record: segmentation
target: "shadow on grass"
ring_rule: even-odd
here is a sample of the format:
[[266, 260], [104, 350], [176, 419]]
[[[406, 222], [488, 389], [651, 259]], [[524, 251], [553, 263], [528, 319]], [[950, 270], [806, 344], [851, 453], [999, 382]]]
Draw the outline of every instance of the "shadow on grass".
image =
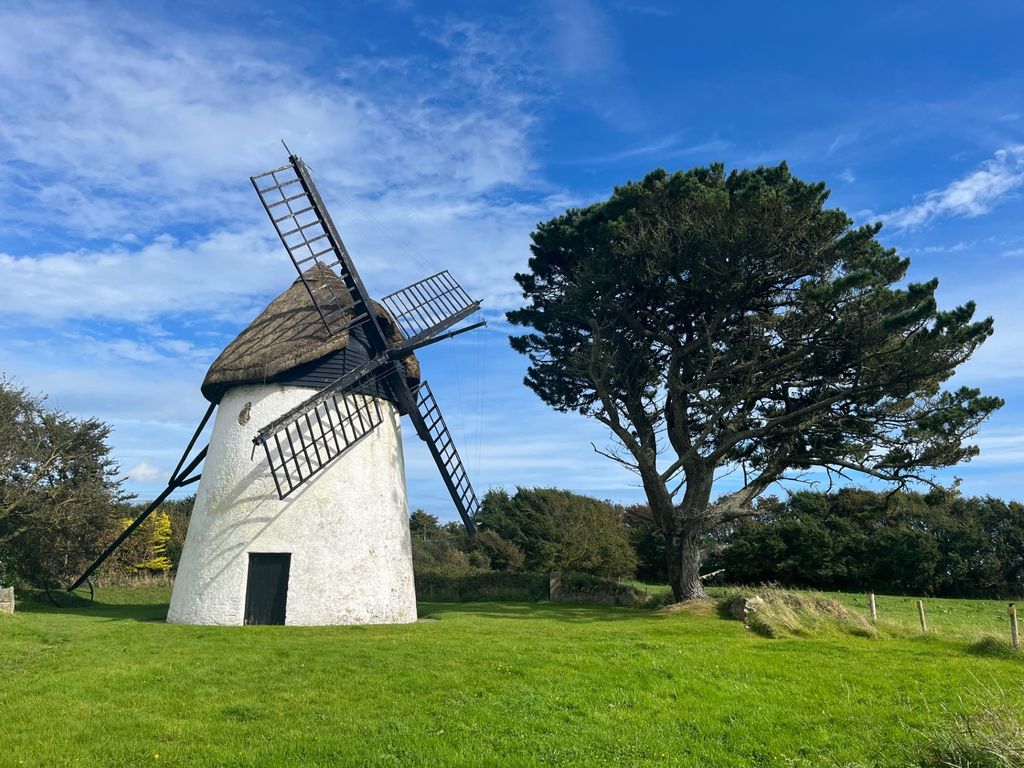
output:
[[467, 614], [489, 618], [580, 623], [635, 621], [644, 619], [657, 620], [665, 619], [666, 614], [651, 609], [620, 606], [543, 602], [523, 603], [487, 602], [445, 603], [420, 602], [419, 607], [420, 616], [442, 617], [446, 613]]
[[144, 622], [157, 622], [166, 620], [168, 606], [167, 602], [129, 603], [105, 602], [101, 600], [91, 600], [78, 594], [71, 594], [64, 591], [51, 590], [49, 598], [43, 589], [26, 593], [17, 604], [18, 612], [41, 614], [53, 614], [82, 616]]
[[1024, 661], [1024, 653], [1014, 650], [1008, 641], [993, 634], [985, 634], [968, 645], [967, 649], [970, 654], [977, 656], [1017, 660]]

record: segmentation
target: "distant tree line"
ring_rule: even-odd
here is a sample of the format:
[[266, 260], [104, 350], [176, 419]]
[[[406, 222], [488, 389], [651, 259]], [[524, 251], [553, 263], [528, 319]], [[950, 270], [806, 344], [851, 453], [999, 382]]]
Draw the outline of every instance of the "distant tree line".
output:
[[836, 590], [959, 597], [1006, 597], [1024, 595], [1024, 504], [987, 497], [966, 498], [955, 494], [902, 492], [890, 495], [848, 488], [832, 494], [804, 492], [794, 494], [784, 502], [772, 498], [762, 504], [759, 517], [716, 533], [717, 544], [706, 568], [724, 568], [728, 581], [736, 583], [777, 582], [784, 585]]
[[[832, 493], [799, 492], [786, 499], [762, 498], [754, 515], [713, 529], [701, 545], [711, 553], [703, 570], [725, 569], [725, 580], [732, 583], [774, 582], [796, 587], [966, 597], [1024, 596], [1024, 504], [987, 497], [968, 498], [952, 493], [881, 493], [848, 489]], [[122, 488], [123, 479], [107, 445], [110, 427], [97, 419], [79, 419], [47, 406], [45, 400], [0, 377], [0, 583], [55, 587], [68, 584], [143, 509]], [[485, 495], [476, 519], [480, 532], [472, 542], [461, 523], [444, 523], [419, 509], [409, 517], [416, 570], [453, 575], [492, 572], [535, 574], [559, 571], [657, 583], [668, 581], [663, 538], [647, 505], [623, 506], [554, 488], [517, 488], [514, 493], [494, 489]], [[164, 503], [102, 569], [100, 577], [175, 571], [179, 560], [194, 500], [192, 496]]]
[[[704, 571], [724, 570], [723, 581], [740, 584], [775, 582], [787, 586], [834, 590], [961, 597], [1000, 597], [1024, 595], [1024, 504], [987, 497], [967, 498], [951, 493], [881, 493], [848, 488], [834, 493], [799, 492], [784, 500], [773, 497], [761, 500], [756, 517], [716, 529], [704, 544], [710, 553]], [[475, 543], [469, 542], [460, 523], [444, 524], [419, 509], [411, 517], [414, 557], [417, 569], [440, 569], [453, 574], [485, 570], [541, 573], [555, 570], [662, 583], [667, 581], [664, 542], [647, 505], [623, 506], [551, 488], [518, 488], [514, 494], [494, 490], [485, 495], [477, 519], [480, 531]]]

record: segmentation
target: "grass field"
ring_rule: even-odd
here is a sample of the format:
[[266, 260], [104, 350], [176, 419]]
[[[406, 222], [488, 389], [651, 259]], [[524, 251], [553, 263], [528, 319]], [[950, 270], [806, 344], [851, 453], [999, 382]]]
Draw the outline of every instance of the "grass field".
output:
[[[310, 628], [272, 627], [208, 628], [164, 624], [168, 590], [98, 592], [93, 606], [59, 609], [23, 602], [14, 616], [0, 616], [0, 766], [542, 765], [879, 766], [912, 765], [922, 743], [954, 713], [999, 695], [1024, 706], [1024, 660], [1009, 653], [972, 651], [972, 641], [986, 631], [1006, 634], [1005, 602], [928, 600], [932, 638], [915, 637], [916, 609], [911, 598], [878, 598], [881, 616], [895, 623], [886, 639], [839, 636], [767, 640], [718, 615], [713, 606], [670, 613], [638, 609], [539, 603], [422, 604], [419, 612], [430, 619], [406, 626]], [[848, 605], [865, 607], [863, 596], [843, 596]]]

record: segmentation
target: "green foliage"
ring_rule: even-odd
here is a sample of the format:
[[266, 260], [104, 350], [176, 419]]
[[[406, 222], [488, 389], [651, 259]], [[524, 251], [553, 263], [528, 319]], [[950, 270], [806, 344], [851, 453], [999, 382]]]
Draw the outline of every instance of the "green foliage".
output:
[[636, 569], [636, 557], [622, 524], [622, 509], [611, 503], [553, 488], [518, 488], [514, 496], [502, 491], [490, 491], [485, 495], [476, 519], [482, 533], [490, 532], [515, 545], [524, 553], [522, 568], [534, 572], [565, 571], [613, 577], [631, 577]]
[[417, 573], [424, 569], [432, 569], [454, 574], [468, 573], [473, 567], [466, 538], [450, 527], [442, 526], [437, 518], [417, 508], [410, 516], [410, 530], [414, 568]]
[[579, 573], [561, 573], [560, 598], [569, 602], [599, 603], [640, 607], [652, 605], [655, 601], [651, 593], [635, 585], [603, 577]]
[[[609, 200], [542, 222], [534, 232], [529, 272], [517, 276], [526, 304], [507, 316], [526, 330], [510, 342], [531, 361], [525, 383], [555, 409], [589, 414], [609, 428], [620, 447], [609, 455], [638, 472], [659, 530], [668, 544], [667, 570], [678, 598], [703, 596], [698, 577], [702, 537], [721, 524], [751, 512], [756, 498], [788, 471], [819, 467], [833, 473], [862, 472], [895, 485], [931, 480], [932, 469], [955, 465], [978, 454], [969, 438], [1002, 401], [965, 386], [948, 392], [941, 387], [992, 333], [992, 319], [974, 321], [974, 303], [940, 311], [935, 298], [937, 280], [905, 284], [909, 262], [876, 240], [880, 224], [855, 228], [845, 212], [826, 208], [827, 188], [797, 180], [785, 165], [726, 173], [721, 164], [672, 174], [660, 170], [617, 188]], [[724, 468], [742, 468], [745, 486], [713, 501], [713, 484]]]
[[728, 580], [735, 583], [776, 582], [783, 585], [824, 589], [924, 595], [1008, 597], [1024, 595], [1024, 504], [987, 498], [965, 498], [950, 494], [882, 493], [848, 489], [831, 494], [804, 492], [793, 494], [786, 503], [763, 509], [758, 517], [718, 534], [723, 546], [708, 563], [708, 567], [725, 567]]
[[44, 400], [0, 377], [0, 579], [40, 585], [62, 585], [81, 573], [104, 543], [117, 533], [119, 513], [126, 498], [107, 442], [111, 427], [95, 419], [78, 419], [46, 406]]
[[638, 504], [624, 507], [622, 521], [631, 545], [637, 557], [637, 566], [636, 577], [643, 582], [664, 584], [668, 582], [668, 572], [666, 564], [666, 548], [665, 539], [660, 530], [648, 505], [644, 504]]
[[481, 567], [490, 567], [500, 571], [517, 572], [523, 569], [525, 562], [525, 553], [522, 548], [515, 543], [504, 538], [494, 531], [490, 530], [480, 530], [477, 535], [476, 548], [470, 555], [472, 563], [473, 554], [481, 555], [486, 565]]

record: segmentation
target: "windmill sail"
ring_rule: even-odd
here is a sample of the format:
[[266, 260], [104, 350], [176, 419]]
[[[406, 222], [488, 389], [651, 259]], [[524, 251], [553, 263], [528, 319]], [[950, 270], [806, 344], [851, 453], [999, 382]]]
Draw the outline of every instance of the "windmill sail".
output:
[[[479, 309], [480, 303], [472, 299], [448, 272], [444, 271], [386, 296], [381, 300], [405, 338], [289, 410], [260, 430], [254, 440], [266, 453], [280, 497], [284, 498], [378, 425], [381, 419], [369, 419], [365, 413], [356, 413], [363, 418], [347, 418], [347, 399], [358, 382], [372, 375], [386, 379], [402, 407], [413, 419], [418, 433], [430, 446], [434, 443], [429, 431], [434, 424], [432, 420], [414, 416], [420, 409], [420, 404], [409, 390], [397, 361]], [[462, 500], [461, 476], [449, 487], [464, 520], [475, 511], [468, 500]], [[448, 482], [453, 471], [465, 473], [456, 454], [456, 467], [444, 469], [451, 461], [439, 457], [447, 454], [439, 448], [435, 460]]]
[[[367, 293], [304, 163], [299, 157], [292, 155], [288, 164], [252, 177], [251, 181], [271, 221], [329, 333], [333, 335], [370, 317]], [[337, 295], [330, 285], [310, 286], [303, 273], [315, 264], [321, 264], [338, 274], [353, 297], [350, 302]]]
[[465, 526], [472, 537], [476, 531], [474, 518], [479, 508], [479, 502], [454, 442], [431, 390], [425, 380], [415, 390], [416, 409], [410, 415], [419, 435], [427, 444]]
[[[446, 270], [385, 296], [381, 301], [402, 338], [386, 332], [379, 316], [301, 158], [291, 154], [289, 164], [250, 178], [262, 203], [329, 333], [336, 334], [356, 324], [363, 324], [371, 358], [262, 428], [253, 441], [264, 448], [280, 498], [287, 496], [381, 424], [383, 417], [379, 403], [352, 391], [359, 381], [371, 376], [383, 382], [398, 401], [399, 412], [411, 416], [418, 435], [427, 443], [466, 527], [473, 534], [478, 501], [438, 406], [425, 382], [412, 391], [400, 361], [420, 347], [485, 324], [481, 323], [439, 335], [481, 308]], [[350, 302], [328, 287], [324, 296], [304, 278], [304, 271], [316, 263], [337, 273], [351, 297]]]
[[279, 496], [283, 499], [380, 425], [384, 418], [378, 399], [366, 395], [336, 390], [296, 417], [269, 431], [263, 430], [256, 441], [263, 446]]
[[383, 297], [381, 302], [388, 310], [405, 337], [404, 346], [412, 346], [435, 335], [479, 310], [481, 302], [473, 300], [455, 279], [445, 270]]

